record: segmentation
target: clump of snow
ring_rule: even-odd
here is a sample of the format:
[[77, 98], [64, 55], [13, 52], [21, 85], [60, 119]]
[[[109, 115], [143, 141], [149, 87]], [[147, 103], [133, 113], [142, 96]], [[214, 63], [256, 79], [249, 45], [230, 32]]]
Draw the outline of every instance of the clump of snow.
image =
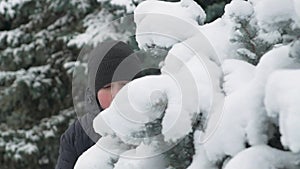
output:
[[[12, 30], [6, 31], [1, 31], [0, 36], [0, 42], [5, 43], [3, 44], [7, 43], [10, 46], [14, 47], [18, 45], [19, 45], [19, 37], [24, 35], [25, 33], [21, 30], [19, 29], [21, 28], [17, 28]], [[2, 0], [0, 3], [3, 2]]]
[[[179, 2], [173, 3], [169, 2], [159, 1], [145, 1], [141, 3], [137, 7], [134, 12], [134, 20], [137, 25], [136, 38], [140, 48], [146, 48], [149, 46], [155, 45], [167, 48], [178, 42], [186, 39], [196, 33], [199, 32], [197, 28], [198, 24], [203, 24], [206, 16], [202, 8], [193, 1], [191, 0], [182, 0]], [[159, 27], [155, 25], [160, 25]]]
[[66, 69], [68, 74], [72, 74], [75, 70], [76, 71], [77, 68], [80, 69], [82, 68], [83, 70], [81, 71], [85, 74], [87, 74], [87, 63], [82, 62], [78, 61], [72, 61], [64, 63], [63, 67]]
[[300, 70], [281, 70], [273, 73], [270, 77], [267, 84], [266, 89], [266, 95], [265, 102], [266, 108], [270, 117], [277, 119], [281, 135], [281, 141], [283, 145], [291, 150], [296, 153], [300, 152], [300, 142], [299, 144], [300, 136], [299, 132], [300, 128], [300, 107], [298, 103], [300, 99], [299, 92], [300, 94]]
[[145, 1], [139, 4], [135, 11], [134, 12], [136, 16], [135, 18], [135, 22], [138, 23], [147, 15], [145, 14], [151, 14], [151, 13], [167, 15], [173, 16], [179, 18], [183, 20], [187, 20], [197, 25], [199, 24], [203, 24], [205, 20], [206, 15], [204, 11], [197, 3], [192, 0], [182, 0], [179, 2], [173, 2], [175, 3], [153, 0], [155, 1]]
[[96, 45], [100, 42], [101, 42], [107, 39], [114, 39], [123, 41], [127, 41], [130, 35], [128, 33], [124, 32], [119, 32], [117, 23], [118, 24], [119, 20], [114, 20], [114, 16], [106, 10], [102, 9], [103, 10], [88, 15], [85, 17], [83, 21], [83, 25], [86, 29], [84, 33], [78, 34], [73, 37], [68, 43], [67, 45], [70, 46], [76, 46], [79, 48], [83, 47], [83, 45], [90, 43], [90, 44], [95, 46]]
[[277, 30], [273, 30], [275, 31], [270, 31], [266, 32], [262, 31], [259, 31], [258, 34], [257, 38], [270, 44], [275, 43], [281, 42], [280, 41], [282, 38], [280, 32]]
[[20, 6], [24, 4], [25, 2], [29, 2], [31, 0], [2, 0], [4, 1], [0, 1], [0, 14], [6, 14], [10, 17], [13, 18], [16, 12], [15, 13], [15, 8], [18, 6]]
[[[244, 20], [248, 20], [250, 23], [254, 15], [253, 6], [247, 1], [238, 0], [234, 0], [225, 6], [225, 12], [223, 16], [210, 23], [203, 25], [199, 26], [199, 30], [204, 34], [213, 47], [218, 57], [221, 62], [224, 60], [229, 58], [232, 59], [241, 58], [236, 51], [241, 47], [237, 44], [232, 42], [234, 35], [238, 34], [243, 35], [240, 31], [235, 29], [241, 26], [239, 21]], [[240, 50], [240, 52], [245, 53], [245, 50]], [[248, 52], [246, 53], [253, 57], [253, 55]]]
[[[166, 76], [149, 76], [134, 80], [122, 88], [112, 102], [110, 107], [101, 112], [101, 114], [97, 115], [93, 122], [93, 126], [96, 132], [98, 132], [100, 135], [115, 134], [119, 137], [124, 141], [130, 144], [134, 144], [139, 145], [144, 138], [136, 138], [132, 136], [132, 133], [136, 133], [141, 132], [146, 130], [145, 124], [161, 117], [163, 112], [166, 105], [166, 101], [178, 98], [180, 97], [174, 97], [174, 91], [177, 91], [176, 86], [171, 78]], [[166, 90], [170, 89], [174, 89], [172, 93], [166, 95]], [[118, 124], [124, 124], [121, 126]]]
[[[0, 56], [1, 60], [3, 56], [3, 59], [8, 56], [11, 61], [13, 61], [13, 63], [26, 65], [29, 62], [31, 62], [32, 55], [26, 55], [26, 58], [22, 56], [25, 56], [21, 54], [25, 53], [23, 52], [27, 52], [34, 49], [36, 47], [35, 45], [35, 41], [34, 43], [26, 44], [21, 44], [21, 46], [15, 48], [9, 47], [8, 47], [1, 52]], [[10, 45], [18, 44], [20, 42], [13, 40], [12, 40]], [[0, 65], [5, 67], [4, 62], [3, 61]], [[12, 37], [14, 37], [13, 35]]]
[[45, 78], [45, 74], [50, 71], [50, 65], [42, 65], [44, 66], [40, 66], [32, 67], [30, 68], [26, 71], [22, 69], [19, 71], [17, 71], [23, 75], [18, 77], [14, 82], [12, 86], [17, 86], [20, 81], [24, 82], [28, 85], [26, 86], [31, 86], [32, 83], [39, 81], [43, 83], [48, 84], [50, 85], [52, 80], [48, 78]]
[[129, 149], [129, 146], [128, 146], [123, 143], [117, 138], [110, 136], [105, 136], [107, 137], [103, 137], [97, 141], [97, 143], [90, 148], [81, 155], [78, 159], [74, 167], [74, 169], [82, 169], [86, 168], [93, 169], [100, 169], [98, 168], [105, 169], [113, 169], [114, 167], [114, 161], [116, 161], [119, 157], [118, 155], [125, 151]]
[[29, 131], [24, 131], [26, 138], [27, 139], [32, 141], [36, 141], [40, 139], [40, 136], [33, 132], [35, 131], [31, 130], [27, 130]]
[[293, 169], [297, 169], [300, 167], [299, 160], [300, 155], [298, 154], [293, 154], [293, 153], [280, 150], [264, 145], [259, 145], [261, 146], [254, 146], [244, 150], [239, 153], [229, 161], [225, 168], [226, 169], [238, 169], [236, 168], [243, 169], [265, 169], [269, 168], [276, 169], [286, 168]]
[[[165, 169], [166, 167], [166, 163], [164, 159], [164, 157], [161, 153], [157, 153], [157, 155], [153, 156], [157, 150], [155, 150], [155, 146], [151, 144], [147, 145], [148, 144], [142, 144], [140, 145], [134, 149], [133, 149], [126, 151], [119, 156], [121, 156], [118, 161], [115, 165], [114, 169], [151, 169], [155, 168], [156, 169]], [[129, 158], [131, 157], [137, 157], [135, 158]]]
[[276, 31], [276, 24], [283, 22], [287, 22], [291, 20], [295, 20], [295, 15], [294, 4], [293, 0], [288, 0], [284, 1], [278, 0], [268, 0], [254, 1], [252, 0], [256, 17], [259, 25], [266, 30], [271, 29], [271, 30], [275, 28]]
[[237, 17], [241, 19], [246, 19], [250, 17], [253, 13], [254, 12], [253, 7], [248, 1], [238, 0], [233, 0], [231, 3], [225, 6], [225, 11], [224, 16], [227, 17]]
[[[298, 58], [291, 58], [290, 55], [290, 45], [279, 45], [275, 47], [270, 51], [263, 55], [259, 63], [256, 68], [259, 73], [256, 73], [256, 77], [258, 78], [262, 78], [265, 80], [264, 81], [260, 83], [266, 82], [266, 81], [265, 77], [269, 76], [272, 72], [278, 69], [289, 69], [294, 68], [298, 69], [299, 67]], [[268, 65], [270, 66], [265, 66]]]
[[52, 130], [47, 130], [43, 131], [43, 133], [45, 138], [54, 137], [55, 135], [54, 131]]
[[58, 19], [52, 24], [47, 27], [47, 30], [52, 31], [50, 30], [54, 30], [66, 24], [71, 21], [71, 20], [68, 15], [65, 15], [63, 16]]
[[[295, 59], [288, 56], [290, 45], [282, 46], [272, 50], [264, 55], [263, 56], [259, 63], [251, 73], [251, 65], [247, 71], [251, 75], [247, 76], [251, 79], [244, 80], [245, 85], [241, 86], [225, 98], [225, 102], [224, 109], [222, 113], [222, 118], [219, 122], [218, 127], [213, 134], [207, 140], [203, 145], [210, 161], [221, 160], [225, 155], [234, 156], [245, 148], [245, 143], [249, 143], [251, 145], [255, 145], [266, 144], [268, 139], [267, 129], [269, 124], [267, 115], [263, 106], [265, 85], [266, 82], [271, 73], [279, 69], [296, 68], [300, 68], [300, 64], [295, 62]], [[233, 82], [224, 82], [228, 84], [233, 84], [239, 81], [239, 76], [234, 76], [227, 78], [230, 74], [225, 74], [224, 80], [229, 80]], [[208, 120], [208, 128], [210, 127], [211, 119]], [[228, 60], [225, 64], [232, 64]], [[236, 88], [234, 84], [232, 88]], [[239, 69], [235, 70], [239, 72]]]
[[239, 48], [237, 51], [238, 54], [242, 56], [247, 57], [251, 59], [255, 59], [256, 58], [256, 54], [255, 54], [249, 50], [245, 48]]
[[24, 141], [22, 141], [16, 144], [15, 142], [7, 142], [5, 146], [5, 151], [8, 152], [13, 152], [13, 157], [17, 160], [22, 158], [22, 155], [20, 155], [24, 153], [27, 154], [31, 154], [38, 151], [38, 149], [36, 145], [31, 143], [27, 143]]
[[230, 39], [232, 34], [233, 23], [229, 20], [225, 18], [220, 18], [211, 23], [206, 24], [202, 26], [200, 26], [199, 30], [201, 31], [203, 35], [205, 35], [216, 52], [218, 57], [221, 61], [227, 58], [233, 58], [235, 57], [231, 56], [236, 50], [236, 48], [230, 43]]
[[33, 152], [37, 152], [38, 150], [37, 146], [30, 143], [29, 143], [22, 145], [18, 145], [19, 147], [18, 148], [18, 152], [25, 152], [27, 154], [32, 154]]
[[236, 90], [237, 90], [248, 84], [253, 77], [254, 75], [255, 66], [241, 60], [231, 59], [227, 59], [223, 61], [222, 67], [224, 75], [223, 89], [227, 95], [229, 95]]
[[[237, 46], [230, 42], [235, 24], [232, 19], [228, 16], [220, 18], [211, 23], [203, 25], [196, 23], [195, 17], [205, 18], [203, 13], [198, 10], [194, 10], [197, 12], [192, 16], [185, 8], [181, 9], [181, 2], [174, 3], [155, 1], [146, 1], [138, 5], [138, 6], [135, 10], [134, 20], [137, 25], [136, 36], [137, 41], [140, 48], [147, 48], [154, 45], [166, 48], [168, 48], [177, 43], [188, 39], [198, 34], [203, 34], [210, 43], [217, 55], [219, 60], [221, 61], [226, 58], [235, 58], [236, 54]], [[227, 12], [227, 16], [231, 13], [236, 13], [237, 15], [243, 12], [245, 17], [251, 14], [251, 7], [250, 3], [242, 1], [232, 2], [231, 7], [228, 7]], [[246, 7], [247, 10], [239, 10], [240, 6]]]
[[12, 85], [12, 87], [17, 87], [20, 82], [24, 82], [27, 86], [40, 87], [40, 85], [41, 83], [51, 85], [52, 80], [50, 78], [46, 78], [45, 75], [51, 71], [50, 66], [51, 65], [44, 65], [42, 66], [38, 66], [29, 68], [27, 71], [23, 69], [21, 69], [17, 71], [0, 71], [0, 83], [5, 83], [5, 81], [11, 81]]
[[[220, 71], [217, 65], [218, 62], [212, 48], [203, 35], [197, 35], [180, 43], [173, 45], [168, 54], [165, 60], [165, 64], [162, 68], [162, 73], [169, 74], [176, 82], [179, 86], [181, 99], [180, 102], [181, 108], [179, 105], [169, 106], [170, 102], [168, 102], [168, 106], [162, 124], [163, 126], [162, 131], [166, 141], [175, 141], [191, 132], [192, 130], [193, 117], [202, 112], [204, 116], [207, 116], [212, 104], [212, 100], [216, 99], [214, 93], [218, 95], [220, 93], [218, 84], [220, 84]], [[217, 63], [211, 61], [212, 60], [216, 60]]]

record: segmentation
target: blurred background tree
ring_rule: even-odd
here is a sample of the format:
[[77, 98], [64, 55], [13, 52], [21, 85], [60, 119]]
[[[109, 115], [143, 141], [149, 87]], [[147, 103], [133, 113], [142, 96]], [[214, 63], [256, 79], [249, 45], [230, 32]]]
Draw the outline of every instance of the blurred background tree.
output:
[[[47, 169], [54, 168], [58, 154], [60, 136], [74, 120], [76, 116], [73, 106], [72, 93], [72, 74], [76, 65], [76, 60], [82, 47], [88, 43], [97, 43], [107, 39], [116, 39], [126, 41], [134, 48], [138, 48], [134, 38], [127, 36], [126, 31], [135, 29], [133, 24], [122, 24], [117, 21], [109, 25], [112, 21], [133, 12], [133, 8], [143, 0], [127, 0], [118, 5], [117, 1], [99, 0], [72, 0], [68, 1], [60, 0], [22, 0], [16, 1], [0, 0], [0, 163], [2, 169], [11, 169], [16, 168], [31, 169], [40, 168]], [[207, 23], [221, 16], [225, 5], [230, 0], [214, 0], [210, 1], [196, 0], [207, 12]]]

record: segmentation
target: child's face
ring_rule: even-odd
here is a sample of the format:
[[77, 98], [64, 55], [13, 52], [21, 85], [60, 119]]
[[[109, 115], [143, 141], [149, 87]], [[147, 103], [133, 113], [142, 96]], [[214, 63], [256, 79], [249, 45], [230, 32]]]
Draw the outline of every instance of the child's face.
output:
[[121, 88], [129, 82], [127, 81], [116, 81], [118, 82], [113, 82], [109, 84], [106, 85], [98, 91], [97, 95], [99, 102], [99, 103], [103, 109], [104, 109], [108, 108], [114, 98]]

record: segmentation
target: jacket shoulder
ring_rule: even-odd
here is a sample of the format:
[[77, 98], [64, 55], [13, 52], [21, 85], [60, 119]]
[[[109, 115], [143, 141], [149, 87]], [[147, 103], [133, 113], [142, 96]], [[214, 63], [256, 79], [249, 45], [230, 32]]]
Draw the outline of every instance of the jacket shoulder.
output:
[[[73, 122], [60, 138], [60, 144], [59, 155], [57, 164], [56, 169], [64, 168], [63, 169], [73, 168], [79, 156], [85, 151], [93, 145], [94, 145], [96, 140], [94, 141], [92, 140], [87, 132], [90, 132], [94, 130], [90, 128], [89, 129], [88, 124], [92, 124], [92, 122], [88, 114], [84, 115], [86, 116], [81, 117]], [[91, 134], [95, 136], [94, 140], [95, 139], [100, 136], [95, 133]]]

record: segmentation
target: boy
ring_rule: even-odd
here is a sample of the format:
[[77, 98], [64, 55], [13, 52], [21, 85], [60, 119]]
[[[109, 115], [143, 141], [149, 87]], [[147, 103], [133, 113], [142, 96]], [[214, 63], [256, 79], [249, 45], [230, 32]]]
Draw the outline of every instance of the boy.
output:
[[[76, 120], [65, 132], [61, 137], [60, 142], [59, 157], [56, 165], [56, 169], [73, 169], [78, 157], [95, 143], [101, 136], [94, 132], [92, 125], [93, 120], [97, 114], [108, 107], [117, 93], [128, 81], [132, 80], [137, 73], [141, 71], [140, 63], [137, 57], [125, 42], [109, 40], [101, 43], [90, 53], [88, 64], [88, 85], [85, 98], [86, 104], [86, 109], [88, 113]], [[121, 67], [121, 71], [115, 71], [120, 67]]]

